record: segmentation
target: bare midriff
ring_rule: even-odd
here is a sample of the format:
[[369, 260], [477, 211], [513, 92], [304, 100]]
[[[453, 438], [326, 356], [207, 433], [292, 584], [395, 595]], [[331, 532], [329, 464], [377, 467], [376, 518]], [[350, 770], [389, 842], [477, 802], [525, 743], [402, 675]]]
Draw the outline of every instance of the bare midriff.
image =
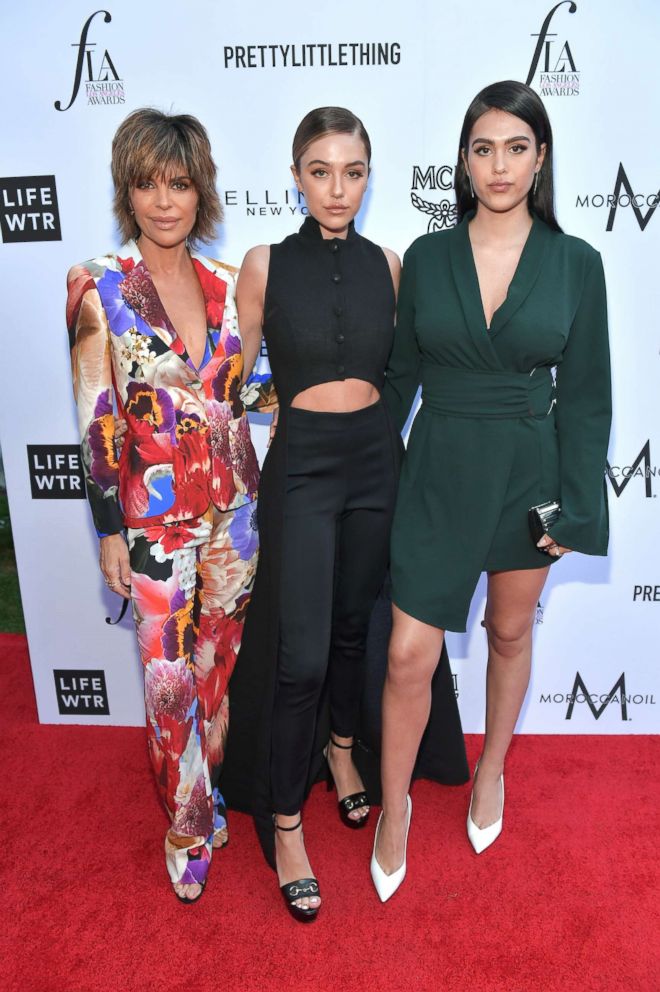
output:
[[350, 378], [348, 379], [328, 382], [313, 386], [298, 393], [291, 402], [291, 407], [317, 412], [344, 413], [352, 412], [373, 405], [379, 398], [379, 391], [372, 383], [359, 379]]

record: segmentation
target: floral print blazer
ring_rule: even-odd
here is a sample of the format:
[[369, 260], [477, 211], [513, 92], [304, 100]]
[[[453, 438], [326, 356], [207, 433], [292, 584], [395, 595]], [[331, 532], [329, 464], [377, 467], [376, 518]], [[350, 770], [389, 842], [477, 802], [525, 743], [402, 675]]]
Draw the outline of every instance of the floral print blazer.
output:
[[[207, 348], [201, 368], [195, 368], [166, 313], [135, 241], [128, 242], [120, 251], [73, 267], [68, 274], [67, 322], [87, 490], [99, 536], [120, 532], [123, 527], [144, 527], [193, 518], [204, 513], [212, 501], [221, 510], [233, 509], [256, 498], [259, 471], [240, 390], [243, 368], [242, 344], [238, 328], [234, 290], [237, 270], [192, 251], [191, 256], [205, 298], [207, 319]], [[113, 391], [117, 414], [128, 424], [121, 453], [117, 459], [114, 437]]]

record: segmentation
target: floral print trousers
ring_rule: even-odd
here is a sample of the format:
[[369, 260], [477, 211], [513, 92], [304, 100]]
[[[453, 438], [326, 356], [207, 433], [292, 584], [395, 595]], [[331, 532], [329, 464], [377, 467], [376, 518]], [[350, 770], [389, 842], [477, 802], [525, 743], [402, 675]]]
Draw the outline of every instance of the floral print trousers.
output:
[[127, 533], [131, 565], [132, 604], [144, 674], [148, 746], [159, 792], [172, 822], [165, 838], [166, 867], [173, 883], [205, 883], [213, 850], [228, 841], [224, 802], [217, 788], [229, 723], [228, 685], [236, 660], [258, 559], [257, 501], [223, 512], [211, 505], [203, 517], [144, 529], [129, 529]]

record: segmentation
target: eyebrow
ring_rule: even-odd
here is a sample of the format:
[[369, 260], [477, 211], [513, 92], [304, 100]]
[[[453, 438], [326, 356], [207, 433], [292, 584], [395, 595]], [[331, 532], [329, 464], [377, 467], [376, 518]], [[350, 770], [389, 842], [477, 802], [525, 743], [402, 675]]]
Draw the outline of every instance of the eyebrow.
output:
[[[520, 141], [532, 141], [529, 137], [525, 135], [521, 135], [505, 139], [506, 144], [512, 143]], [[486, 138], [475, 138], [472, 142], [473, 147], [476, 143], [483, 143], [492, 145], [495, 144], [494, 139]]]
[[[317, 164], [329, 166], [333, 163], [318, 159], [316, 160], [312, 160], [308, 163], [308, 167]], [[357, 160], [347, 163], [346, 162], [344, 167], [349, 167], [359, 165], [366, 166], [366, 163], [362, 160]]]

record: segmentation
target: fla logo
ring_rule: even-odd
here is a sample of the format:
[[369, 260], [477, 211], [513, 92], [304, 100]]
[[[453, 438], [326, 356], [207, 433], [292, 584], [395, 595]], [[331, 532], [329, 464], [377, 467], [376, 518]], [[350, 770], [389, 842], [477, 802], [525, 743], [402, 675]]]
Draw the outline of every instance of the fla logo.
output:
[[107, 24], [113, 20], [108, 10], [98, 10], [89, 16], [82, 28], [79, 41], [70, 46], [78, 50], [72, 91], [68, 104], [64, 106], [62, 101], [58, 99], [54, 103], [54, 108], [61, 113], [68, 110], [74, 105], [84, 80], [87, 105], [116, 105], [125, 103], [124, 82], [119, 76], [114, 62], [107, 49], [96, 51], [97, 43], [88, 41], [92, 23], [98, 15], [103, 15], [103, 22]]
[[536, 86], [541, 96], [578, 96], [580, 89], [580, 73], [576, 65], [568, 40], [561, 41], [558, 32], [550, 32], [550, 26], [556, 13], [563, 7], [568, 6], [568, 13], [573, 14], [577, 12], [577, 4], [572, 0], [562, 0], [548, 12], [538, 33], [532, 33], [532, 37], [537, 39], [526, 81], [527, 86]]

